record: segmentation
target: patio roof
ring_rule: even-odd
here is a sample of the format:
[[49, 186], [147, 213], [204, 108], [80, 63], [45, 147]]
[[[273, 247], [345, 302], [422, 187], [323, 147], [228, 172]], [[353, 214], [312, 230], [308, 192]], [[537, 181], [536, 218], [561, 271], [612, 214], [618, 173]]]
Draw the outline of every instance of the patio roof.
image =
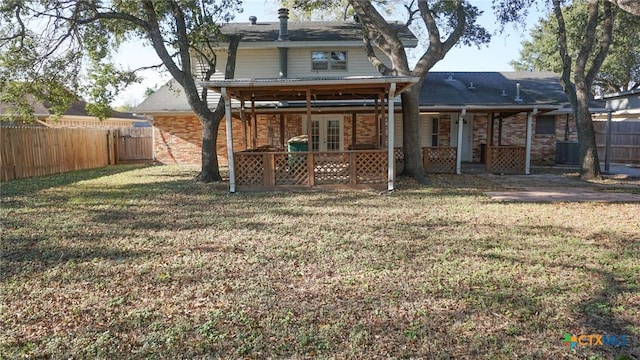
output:
[[306, 101], [308, 90], [313, 101], [325, 101], [363, 99], [378, 99], [384, 96], [392, 83], [396, 84], [396, 95], [401, 93], [418, 81], [419, 77], [403, 76], [355, 76], [353, 77], [324, 77], [302, 78], [273, 78], [235, 79], [201, 82], [200, 85], [220, 93], [225, 87], [230, 97], [241, 100], [268, 101]]

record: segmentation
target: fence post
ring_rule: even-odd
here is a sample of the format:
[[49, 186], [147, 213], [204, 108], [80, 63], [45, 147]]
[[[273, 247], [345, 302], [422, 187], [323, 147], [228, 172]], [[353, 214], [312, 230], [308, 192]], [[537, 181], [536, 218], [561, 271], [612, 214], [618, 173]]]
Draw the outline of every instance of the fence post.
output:
[[114, 143], [114, 164], [119, 164], [120, 162], [121, 133], [119, 129], [114, 129], [113, 135]]

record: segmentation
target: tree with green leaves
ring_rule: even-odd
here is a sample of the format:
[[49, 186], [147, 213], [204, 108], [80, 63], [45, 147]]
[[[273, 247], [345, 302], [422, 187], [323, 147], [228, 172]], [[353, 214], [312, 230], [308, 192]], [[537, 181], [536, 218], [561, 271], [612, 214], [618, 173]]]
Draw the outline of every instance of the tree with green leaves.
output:
[[[468, 1], [452, 0], [407, 1], [403, 3], [406, 14], [405, 27], [410, 26], [415, 23], [420, 23], [424, 29], [428, 46], [426, 50], [418, 59], [417, 63], [411, 68], [406, 51], [398, 35], [398, 29], [394, 27], [384, 17], [379, 9], [386, 9], [388, 1], [347, 0], [349, 4], [362, 23], [364, 47], [370, 62], [382, 75], [414, 76], [419, 78], [418, 82], [408, 90], [401, 94], [403, 121], [404, 172], [418, 180], [425, 181], [420, 138], [419, 96], [426, 73], [456, 45], [480, 45], [490, 41], [490, 34], [481, 26], [475, 22], [482, 12]], [[323, 0], [296, 0], [295, 7], [299, 9], [329, 8], [337, 2]], [[390, 62], [386, 62], [376, 51], [374, 43], [380, 51], [386, 55]]]
[[[587, 0], [583, 12], [582, 21], [578, 21], [569, 28], [567, 19], [572, 7], [580, 4], [576, 1], [550, 0], [553, 17], [556, 23], [557, 48], [561, 62], [561, 82], [572, 106], [573, 114], [576, 120], [581, 162], [580, 168], [581, 178], [585, 180], [597, 179], [601, 176], [594, 129], [589, 106], [591, 95], [590, 91], [598, 73], [608, 54], [610, 46], [613, 40], [613, 32], [616, 10], [610, 1], [598, 0]], [[521, 0], [517, 1], [503, 0], [494, 0], [494, 5], [501, 23], [521, 20], [536, 0]], [[578, 32], [580, 41], [575, 51], [571, 48], [569, 39], [572, 31]]]
[[[24, 94], [32, 94], [39, 100], [45, 100], [55, 105], [55, 110], [62, 112], [74, 98], [68, 94], [86, 93], [92, 106], [86, 110], [102, 119], [110, 115], [109, 105], [120, 89], [136, 80], [135, 71], [119, 69], [111, 63], [111, 55], [121, 43], [133, 39], [142, 39], [154, 49], [161, 61], [152, 68], [165, 68], [181, 86], [191, 107], [202, 123], [202, 167], [198, 180], [206, 182], [221, 180], [216, 151], [216, 143], [219, 124], [224, 115], [223, 99], [213, 111], [208, 106], [206, 89], [199, 89], [196, 82], [209, 80], [215, 71], [216, 59], [214, 48], [222, 41], [230, 43], [225, 78], [233, 78], [235, 66], [235, 55], [240, 38], [236, 36], [222, 36], [218, 26], [231, 20], [236, 12], [240, 11], [241, 0], [3, 0], [0, 9], [0, 101], [15, 104], [15, 109], [27, 116], [32, 109]], [[198, 59], [198, 64], [193, 64], [192, 59]]]
[[[636, 16], [626, 12], [619, 12], [616, 17], [613, 30], [613, 37], [608, 54], [594, 80], [592, 93], [606, 93], [630, 90], [640, 87], [640, 32], [628, 30], [640, 28], [640, 16]], [[558, 51], [558, 26], [555, 17], [540, 18], [538, 23], [530, 32], [531, 39], [523, 41], [519, 59], [510, 63], [517, 71], [552, 71], [558, 73], [562, 72], [562, 60]], [[566, 24], [568, 46], [571, 53], [577, 53], [582, 41], [582, 34], [587, 18], [587, 2], [577, 2], [564, 9], [564, 16]]]

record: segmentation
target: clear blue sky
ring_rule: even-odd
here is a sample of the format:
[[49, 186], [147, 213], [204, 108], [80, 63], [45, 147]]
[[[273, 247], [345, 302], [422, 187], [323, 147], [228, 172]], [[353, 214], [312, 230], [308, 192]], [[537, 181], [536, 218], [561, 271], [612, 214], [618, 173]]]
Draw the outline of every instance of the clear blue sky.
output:
[[[528, 38], [529, 31], [541, 15], [540, 12], [534, 10], [529, 16], [526, 23], [516, 29], [510, 24], [502, 34], [494, 33], [498, 30], [491, 6], [491, 0], [471, 0], [473, 4], [485, 11], [478, 22], [494, 34], [491, 43], [480, 48], [474, 47], [454, 47], [431, 71], [511, 71], [510, 61], [518, 58], [522, 41]], [[145, 80], [140, 84], [135, 84], [123, 91], [113, 105], [131, 104], [136, 105], [142, 101], [145, 88], [157, 88], [169, 80], [170, 76], [150, 69], [140, 74]], [[159, 60], [152, 49], [145, 47], [139, 42], [133, 42], [122, 46], [115, 62], [132, 69], [159, 63]], [[247, 22], [249, 16], [253, 15], [257, 17], [259, 21], [277, 21], [277, 11], [279, 7], [279, 2], [271, 0], [245, 0], [243, 13], [237, 15], [234, 21], [241, 22]], [[397, 20], [401, 20], [398, 16]]]

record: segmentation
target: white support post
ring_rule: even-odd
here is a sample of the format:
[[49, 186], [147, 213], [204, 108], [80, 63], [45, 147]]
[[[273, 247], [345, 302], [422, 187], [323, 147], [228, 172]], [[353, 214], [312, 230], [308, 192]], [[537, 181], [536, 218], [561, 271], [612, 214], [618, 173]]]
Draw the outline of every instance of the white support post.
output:
[[532, 120], [534, 115], [538, 112], [538, 108], [534, 108], [532, 112], [528, 114], [527, 118], [526, 129], [526, 134], [525, 157], [525, 175], [530, 175], [531, 152], [532, 134]]
[[458, 120], [457, 146], [456, 157], [456, 174], [461, 174], [462, 149], [463, 135], [464, 123], [464, 119], [466, 115], [466, 109], [462, 109], [461, 113]]
[[391, 83], [390, 85], [387, 105], [388, 109], [388, 129], [387, 133], [388, 141], [388, 191], [394, 191], [395, 164], [394, 143], [395, 130], [394, 127], [394, 109], [395, 111], [394, 101], [396, 89], [396, 83]]
[[226, 133], [228, 153], [229, 180], [229, 189], [230, 193], [235, 193], [235, 175], [234, 162], [233, 147], [232, 124], [231, 104], [231, 100], [227, 92], [227, 88], [222, 86], [221, 90], [221, 94], [225, 102]]

